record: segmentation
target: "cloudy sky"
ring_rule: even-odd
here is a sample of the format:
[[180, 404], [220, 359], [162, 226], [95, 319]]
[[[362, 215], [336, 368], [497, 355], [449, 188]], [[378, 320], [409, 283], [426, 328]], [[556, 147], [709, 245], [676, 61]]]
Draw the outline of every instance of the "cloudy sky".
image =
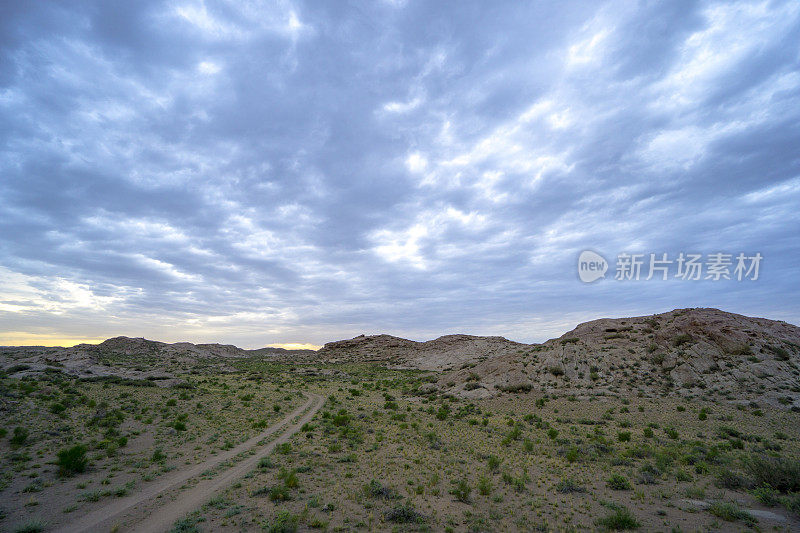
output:
[[[424, 2], [420, 1], [262, 2], [257, 0], [96, 2], [1, 2], [0, 16], [0, 344], [70, 344], [124, 334], [168, 341], [220, 341], [247, 347], [293, 343], [318, 344], [363, 333], [389, 333], [422, 340], [453, 332], [502, 335], [521, 341], [542, 341], [592, 318], [648, 314], [677, 308], [706, 306], [800, 323], [800, 4], [796, 2]], [[763, 255], [757, 280], [680, 279], [614, 280], [619, 253], [666, 254], [673, 260], [680, 253]], [[610, 264], [605, 278], [589, 284], [578, 280], [577, 257], [586, 248], [602, 254]]]

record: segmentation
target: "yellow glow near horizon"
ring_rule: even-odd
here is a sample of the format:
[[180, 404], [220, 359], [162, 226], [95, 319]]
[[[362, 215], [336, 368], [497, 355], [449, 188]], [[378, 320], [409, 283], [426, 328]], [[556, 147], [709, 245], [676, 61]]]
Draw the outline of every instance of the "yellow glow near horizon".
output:
[[269, 347], [281, 348], [289, 350], [295, 350], [304, 349], [317, 350], [321, 348], [321, 346], [307, 343], [281, 343], [277, 344], [270, 344], [266, 346]]
[[21, 332], [0, 332], [0, 345], [5, 346], [46, 346], [51, 347], [55, 346], [64, 347], [69, 347], [84, 343], [87, 344], [98, 344], [106, 340], [104, 337], [93, 338], [79, 337], [77, 336], [73, 337], [56, 334], [40, 334]]
[[[59, 347], [70, 347], [79, 344], [98, 344], [106, 340], [108, 337], [91, 337], [69, 336], [61, 334], [41, 334], [22, 332], [0, 332], [0, 346], [36, 346]], [[308, 343], [276, 343], [267, 345], [267, 347], [283, 348], [289, 350], [297, 350], [301, 349], [318, 350], [321, 346]]]

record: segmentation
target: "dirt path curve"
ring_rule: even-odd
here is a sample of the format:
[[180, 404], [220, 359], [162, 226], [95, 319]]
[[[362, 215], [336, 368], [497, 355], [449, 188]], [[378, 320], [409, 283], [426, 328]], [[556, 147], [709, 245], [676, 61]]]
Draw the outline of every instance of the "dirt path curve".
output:
[[[323, 397], [308, 392], [309, 400], [293, 411], [289, 415], [266, 430], [232, 449], [212, 457], [201, 463], [165, 476], [145, 486], [141, 491], [116, 500], [79, 518], [75, 521], [58, 528], [56, 532], [107, 532], [117, 525], [120, 531], [163, 533], [169, 530], [174, 522], [200, 507], [220, 491], [255, 468], [259, 460], [271, 453], [278, 444], [285, 442], [307, 422], [311, 420], [323, 403]], [[154, 505], [156, 498], [163, 497], [169, 492], [179, 488], [188, 481], [251, 449], [256, 452], [245, 457], [231, 467], [218, 473], [210, 479], [200, 479], [194, 486], [177, 492], [174, 498], [165, 503]], [[280, 429], [299, 417], [300, 418], [273, 440], [262, 446], [256, 446], [260, 441], [273, 435]], [[141, 515], [143, 508], [149, 508], [150, 512], [147, 516]]]

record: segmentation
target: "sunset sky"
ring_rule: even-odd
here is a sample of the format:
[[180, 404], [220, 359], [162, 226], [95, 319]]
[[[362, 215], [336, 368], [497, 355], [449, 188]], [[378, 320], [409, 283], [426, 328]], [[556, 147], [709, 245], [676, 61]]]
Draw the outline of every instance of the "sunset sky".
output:
[[[170, 2], [2, 2], [0, 18], [0, 344], [71, 344], [125, 334], [166, 341], [221, 342], [247, 347], [292, 343], [315, 345], [360, 334], [387, 333], [420, 340], [458, 332], [540, 342], [593, 318], [650, 314], [683, 307], [713, 307], [800, 324], [800, 12], [799, 2], [423, 2], [419, 1], [283, 2]], [[758, 280], [614, 280], [614, 260], [622, 252], [646, 254], [762, 254]], [[612, 263], [605, 279], [583, 284], [577, 276], [577, 258], [582, 250], [594, 250]]]

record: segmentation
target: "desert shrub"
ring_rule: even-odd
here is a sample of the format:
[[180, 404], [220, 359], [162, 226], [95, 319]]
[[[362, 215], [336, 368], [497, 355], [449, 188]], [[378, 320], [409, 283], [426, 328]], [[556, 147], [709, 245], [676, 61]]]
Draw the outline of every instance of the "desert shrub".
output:
[[276, 451], [279, 453], [285, 455], [291, 453], [291, 443], [287, 442], [285, 442], [278, 445], [277, 444]]
[[717, 474], [715, 482], [716, 486], [733, 490], [747, 489], [752, 487], [752, 482], [750, 480], [739, 473], [727, 468], [722, 468]]
[[758, 487], [760, 488], [752, 489], [752, 493], [756, 498], [761, 503], [770, 507], [774, 507], [780, 503], [780, 499], [779, 494], [776, 490], [769, 487]]
[[562, 479], [556, 486], [556, 490], [560, 493], [564, 494], [575, 493], [583, 493], [587, 490], [572, 479]]
[[28, 428], [18, 426], [14, 428], [12, 438], [11, 436], [10, 443], [13, 448], [18, 448], [22, 446], [27, 441], [29, 434]]
[[598, 519], [596, 523], [599, 528], [612, 531], [630, 530], [639, 528], [640, 524], [632, 513], [626, 507], [616, 507], [610, 514], [602, 518]]
[[638, 480], [637, 481], [639, 484], [650, 485], [658, 483], [658, 479], [661, 477], [662, 473], [660, 469], [656, 466], [650, 463], [646, 463], [640, 467], [639, 472]]
[[479, 493], [483, 496], [487, 496], [491, 494], [492, 490], [492, 484], [490, 479], [485, 476], [481, 476], [478, 482], [477, 487]]
[[487, 461], [489, 469], [492, 470], [496, 470], [499, 466], [501, 462], [501, 461], [498, 457], [494, 455], [490, 455]]
[[728, 521], [743, 521], [749, 524], [755, 524], [758, 520], [748, 512], [739, 508], [735, 503], [718, 501], [711, 504], [708, 509], [709, 513], [722, 519]]
[[800, 493], [797, 493], [786, 496], [781, 499], [781, 503], [783, 504], [786, 509], [800, 516]]
[[269, 533], [293, 533], [297, 530], [299, 518], [288, 511], [284, 510], [279, 512], [274, 521], [264, 529]]
[[37, 533], [45, 531], [47, 523], [40, 519], [34, 518], [21, 523], [16, 525], [11, 531], [14, 533]]
[[750, 458], [746, 462], [746, 470], [753, 479], [757, 486], [765, 486], [770, 487], [782, 493], [795, 492], [800, 492], [800, 461], [792, 459], [761, 456], [755, 456]]
[[511, 393], [524, 393], [529, 392], [533, 389], [531, 384], [523, 383], [525, 384], [518, 384], [503, 386], [498, 387], [500, 391]]
[[572, 337], [574, 338], [569, 338], [563, 339], [559, 342], [563, 345], [570, 344], [574, 344], [578, 343], [580, 339], [576, 337]]
[[167, 458], [166, 457], [162, 450], [157, 448], [153, 452], [151, 456], [151, 462], [157, 463], [162, 461]]
[[683, 333], [673, 338], [673, 343], [672, 341], [673, 346], [678, 347], [689, 342], [693, 340], [691, 336], [687, 333]]
[[471, 489], [467, 480], [466, 479], [462, 479], [457, 482], [455, 486], [450, 492], [457, 500], [465, 503], [469, 503], [470, 499]]
[[618, 432], [618, 440], [621, 442], [629, 442], [631, 438], [631, 432], [627, 431], [625, 432]]
[[86, 457], [87, 447], [81, 444], [79, 444], [72, 447], [63, 449], [57, 453], [57, 464], [59, 468], [59, 474], [63, 476], [67, 476], [84, 471], [88, 463], [88, 458]]
[[790, 354], [785, 348], [768, 345], [764, 347], [775, 354], [777, 360], [786, 361], [790, 359]]
[[411, 504], [405, 504], [405, 505], [394, 507], [386, 512], [384, 516], [386, 521], [397, 523], [420, 523], [424, 521], [425, 517], [415, 510]]
[[664, 429], [665, 432], [670, 439], [678, 439], [679, 435], [677, 430], [674, 428], [669, 427]]
[[732, 348], [728, 351], [732, 355], [749, 355], [753, 353], [749, 345], [745, 344], [740, 344]]
[[266, 487], [262, 488], [260, 492], [254, 493], [254, 495], [258, 495], [266, 493], [271, 501], [276, 502], [288, 501], [291, 497], [290, 493], [289, 488], [284, 485], [276, 485], [268, 488]]
[[554, 428], [550, 428], [547, 433], [548, 437], [553, 440], [555, 440], [556, 439], [558, 435], [558, 431]]
[[272, 468], [274, 465], [270, 457], [264, 457], [259, 460], [258, 464], [258, 468], [264, 470]]
[[295, 470], [288, 470], [282, 467], [277, 477], [282, 480], [287, 488], [294, 488], [298, 487], [299, 483]]
[[573, 445], [568, 448], [565, 454], [565, 457], [568, 462], [572, 463], [578, 460], [580, 456], [580, 451], [578, 447]]
[[366, 484], [363, 489], [366, 495], [374, 498], [391, 499], [396, 499], [401, 497], [390, 488], [384, 486], [376, 480], [371, 480], [370, 483]]
[[337, 414], [333, 416], [332, 421], [333, 425], [339, 427], [343, 427], [348, 425], [350, 421], [350, 417], [345, 410], [340, 410]]
[[631, 490], [631, 484], [626, 478], [619, 474], [613, 474], [607, 481], [608, 487], [614, 490]]

